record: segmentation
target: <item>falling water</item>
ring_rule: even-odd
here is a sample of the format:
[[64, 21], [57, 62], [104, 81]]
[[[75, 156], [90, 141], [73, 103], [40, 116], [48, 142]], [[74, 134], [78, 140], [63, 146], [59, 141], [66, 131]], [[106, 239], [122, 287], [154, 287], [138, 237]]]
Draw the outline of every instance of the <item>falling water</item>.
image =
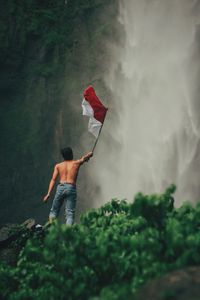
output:
[[200, 198], [200, 101], [199, 94], [200, 58], [200, 13], [200, 1], [184, 0], [120, 0], [119, 19], [122, 35], [118, 44], [112, 45], [113, 60], [105, 82], [112, 95], [112, 101], [108, 100], [109, 106], [109, 112], [97, 150], [95, 159], [92, 164], [91, 171], [100, 189], [97, 201], [106, 201], [113, 197], [133, 199], [134, 194], [140, 191], [145, 193], [162, 191], [171, 183], [175, 183], [178, 188], [176, 195], [177, 204], [186, 199], [195, 201]]

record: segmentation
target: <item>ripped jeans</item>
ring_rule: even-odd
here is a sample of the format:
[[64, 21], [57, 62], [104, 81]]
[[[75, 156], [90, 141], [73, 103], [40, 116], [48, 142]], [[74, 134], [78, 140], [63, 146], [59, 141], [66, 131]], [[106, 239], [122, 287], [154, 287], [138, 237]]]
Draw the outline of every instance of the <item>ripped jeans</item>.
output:
[[76, 204], [76, 196], [77, 198], [76, 186], [73, 185], [68, 183], [61, 183], [59, 184], [58, 184], [55, 196], [53, 202], [50, 212], [49, 217], [51, 219], [57, 218], [59, 214], [62, 205], [65, 200], [65, 208], [66, 224], [71, 225], [74, 223], [75, 210]]

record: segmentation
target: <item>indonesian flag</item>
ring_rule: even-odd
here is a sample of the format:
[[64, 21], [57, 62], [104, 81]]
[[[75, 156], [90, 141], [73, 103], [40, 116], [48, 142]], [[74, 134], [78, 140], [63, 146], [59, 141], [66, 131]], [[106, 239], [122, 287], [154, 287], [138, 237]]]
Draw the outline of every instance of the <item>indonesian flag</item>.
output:
[[88, 116], [89, 118], [88, 130], [97, 138], [104, 121], [107, 110], [107, 109], [101, 102], [95, 93], [94, 87], [90, 86], [84, 90], [83, 94], [84, 98], [82, 102], [83, 114], [84, 115]]

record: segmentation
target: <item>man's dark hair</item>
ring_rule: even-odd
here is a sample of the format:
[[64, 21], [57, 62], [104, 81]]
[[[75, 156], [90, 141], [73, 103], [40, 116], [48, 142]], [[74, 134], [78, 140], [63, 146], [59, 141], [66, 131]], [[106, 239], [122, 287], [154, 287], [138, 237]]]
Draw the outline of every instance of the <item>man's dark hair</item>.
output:
[[72, 160], [73, 158], [73, 152], [71, 148], [70, 147], [66, 147], [66, 148], [61, 149], [61, 153], [65, 161], [66, 160]]

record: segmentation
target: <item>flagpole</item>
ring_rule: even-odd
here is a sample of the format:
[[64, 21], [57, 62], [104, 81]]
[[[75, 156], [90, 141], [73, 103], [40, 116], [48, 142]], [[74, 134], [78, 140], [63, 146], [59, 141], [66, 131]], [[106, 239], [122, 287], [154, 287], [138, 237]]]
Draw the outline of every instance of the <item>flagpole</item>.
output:
[[104, 117], [104, 119], [101, 127], [99, 131], [98, 137], [97, 137], [92, 150], [92, 152], [93, 154], [96, 147], [97, 143], [99, 139], [100, 134], [103, 127], [106, 116], [108, 109], [107, 107], [106, 113]]

